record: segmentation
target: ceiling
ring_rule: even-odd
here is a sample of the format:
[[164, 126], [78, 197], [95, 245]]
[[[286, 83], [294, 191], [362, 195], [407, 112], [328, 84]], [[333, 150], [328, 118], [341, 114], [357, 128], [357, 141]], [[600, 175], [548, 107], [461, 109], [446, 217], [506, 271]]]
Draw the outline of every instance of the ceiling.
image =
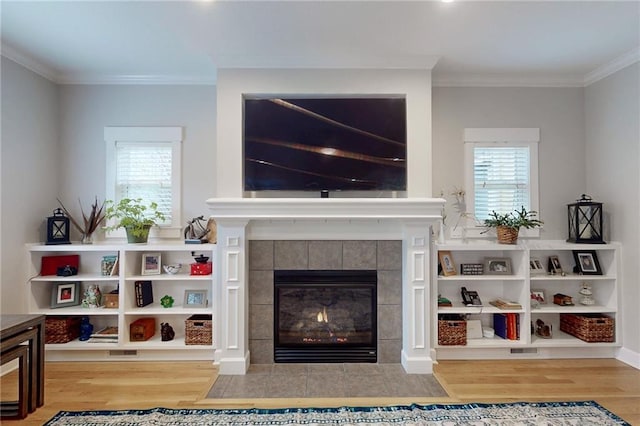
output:
[[281, 68], [433, 68], [434, 83], [441, 85], [496, 85], [583, 86], [640, 59], [640, 1], [455, 1], [448, 3], [437, 1], [270, 1], [219, 0], [215, 1], [43, 1], [3, 0], [1, 4], [2, 54], [58, 83], [148, 83], [215, 84], [217, 69], [222, 67]]

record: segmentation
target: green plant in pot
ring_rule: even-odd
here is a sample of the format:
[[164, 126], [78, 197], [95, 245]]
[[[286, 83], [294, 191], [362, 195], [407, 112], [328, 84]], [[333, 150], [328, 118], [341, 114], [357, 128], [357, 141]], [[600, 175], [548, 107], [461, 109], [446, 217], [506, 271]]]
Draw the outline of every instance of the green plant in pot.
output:
[[114, 218], [116, 222], [105, 229], [111, 231], [120, 228], [124, 228], [127, 234], [127, 239], [129, 243], [142, 243], [147, 242], [150, 228], [160, 222], [165, 220], [165, 215], [159, 211], [157, 203], [153, 202], [145, 204], [141, 198], [134, 199], [128, 198], [123, 198], [117, 203], [111, 200], [106, 201], [107, 206], [105, 216], [109, 220]]
[[520, 210], [516, 210], [508, 213], [498, 213], [494, 210], [489, 214], [489, 218], [484, 220], [484, 226], [490, 228], [496, 228], [499, 243], [506, 244], [516, 244], [520, 228], [525, 228], [529, 229], [539, 227], [544, 223], [536, 218], [537, 212], [532, 210], [528, 211], [522, 206]]

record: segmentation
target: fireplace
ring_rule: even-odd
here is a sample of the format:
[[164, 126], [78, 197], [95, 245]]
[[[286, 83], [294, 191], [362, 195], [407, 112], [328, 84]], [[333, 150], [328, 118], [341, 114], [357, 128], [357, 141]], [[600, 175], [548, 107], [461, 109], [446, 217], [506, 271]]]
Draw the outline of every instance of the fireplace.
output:
[[377, 362], [377, 270], [275, 270], [274, 275], [274, 361], [278, 363], [290, 363], [301, 362], [312, 363], [335, 362]]

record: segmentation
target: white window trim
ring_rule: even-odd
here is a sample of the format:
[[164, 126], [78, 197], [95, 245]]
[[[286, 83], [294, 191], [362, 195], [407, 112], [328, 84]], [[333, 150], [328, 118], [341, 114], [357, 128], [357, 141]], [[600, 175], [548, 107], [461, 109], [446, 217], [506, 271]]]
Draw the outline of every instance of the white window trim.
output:
[[[464, 160], [465, 178], [465, 185], [469, 199], [467, 204], [468, 208], [467, 213], [471, 218], [475, 218], [475, 198], [473, 168], [473, 148], [477, 146], [489, 147], [502, 145], [511, 146], [530, 147], [530, 197], [531, 205], [530, 209], [539, 212], [539, 180], [538, 157], [538, 146], [540, 139], [540, 128], [464, 128], [465, 156]], [[476, 238], [487, 237], [486, 228], [474, 220], [468, 222], [465, 228], [465, 235], [469, 238]], [[540, 237], [540, 228], [527, 229], [522, 227], [518, 236], [526, 237]], [[474, 226], [469, 222], [475, 222]]]
[[[165, 239], [180, 238], [182, 234], [181, 201], [181, 163], [181, 145], [183, 138], [183, 127], [104, 127], [104, 139], [106, 143], [106, 199], [115, 200], [116, 188], [116, 142], [171, 142], [172, 149], [172, 225], [151, 228], [150, 237]], [[121, 228], [106, 234], [106, 238], [126, 238], [125, 231]]]

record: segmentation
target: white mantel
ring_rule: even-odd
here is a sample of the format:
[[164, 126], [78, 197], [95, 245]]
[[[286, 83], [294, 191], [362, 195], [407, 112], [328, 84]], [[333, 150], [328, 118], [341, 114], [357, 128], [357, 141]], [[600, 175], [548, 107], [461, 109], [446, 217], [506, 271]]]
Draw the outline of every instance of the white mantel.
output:
[[213, 198], [206, 201], [218, 226], [218, 247], [215, 268], [216, 277], [214, 322], [215, 360], [220, 365], [220, 374], [245, 374], [250, 364], [250, 354], [248, 348], [248, 302], [247, 239], [274, 238], [284, 240], [311, 239], [348, 239], [356, 236], [360, 239], [379, 239], [381, 234], [403, 242], [403, 298], [402, 305], [403, 329], [401, 361], [407, 373], [431, 373], [433, 363], [431, 343], [430, 323], [431, 227], [439, 224], [445, 200], [435, 198], [217, 198]]
[[265, 219], [269, 220], [282, 219], [402, 219], [437, 220], [441, 219], [441, 210], [445, 201], [444, 199], [424, 198], [213, 198], [206, 201], [215, 219], [241, 219], [252, 220]]

